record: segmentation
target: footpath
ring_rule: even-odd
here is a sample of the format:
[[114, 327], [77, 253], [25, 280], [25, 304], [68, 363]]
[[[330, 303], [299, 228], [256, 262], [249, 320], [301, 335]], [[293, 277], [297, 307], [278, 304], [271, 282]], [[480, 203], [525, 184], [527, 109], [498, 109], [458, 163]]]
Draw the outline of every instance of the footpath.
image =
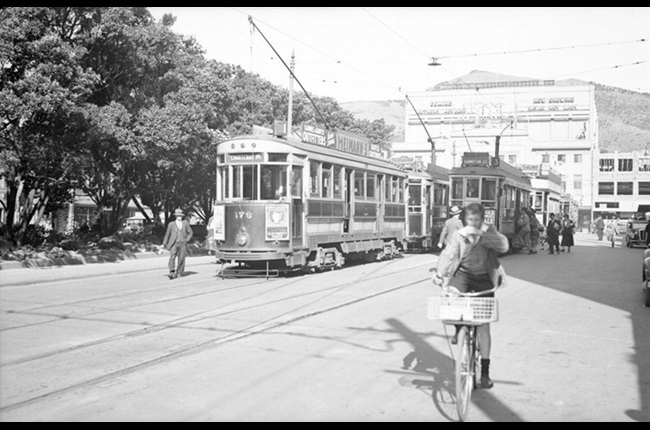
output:
[[[128, 273], [150, 271], [160, 271], [166, 273], [169, 256], [169, 251], [161, 254], [151, 253], [137, 253], [128, 258], [121, 260], [102, 262], [64, 264], [50, 265], [38, 267], [24, 267], [18, 262], [5, 261], [0, 264], [0, 287], [25, 285], [56, 281], [72, 280]], [[215, 264], [215, 257], [203, 254], [197, 255], [188, 255], [186, 262], [186, 270], [191, 270], [191, 266]]]

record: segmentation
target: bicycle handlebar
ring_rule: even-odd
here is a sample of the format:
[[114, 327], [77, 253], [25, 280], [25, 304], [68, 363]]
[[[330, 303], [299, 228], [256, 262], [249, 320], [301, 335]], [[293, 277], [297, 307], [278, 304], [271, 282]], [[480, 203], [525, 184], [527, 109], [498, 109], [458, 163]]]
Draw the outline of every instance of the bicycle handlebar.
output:
[[[462, 292], [454, 287], [450, 287], [445, 283], [443, 278], [443, 285], [441, 285], [441, 289], [445, 292], [451, 294], [462, 297], [477, 297], [493, 293], [497, 291], [501, 287], [498, 285], [491, 289], [478, 292]], [[436, 273], [436, 268], [432, 268], [428, 271]], [[456, 291], [448, 289], [451, 288]]]

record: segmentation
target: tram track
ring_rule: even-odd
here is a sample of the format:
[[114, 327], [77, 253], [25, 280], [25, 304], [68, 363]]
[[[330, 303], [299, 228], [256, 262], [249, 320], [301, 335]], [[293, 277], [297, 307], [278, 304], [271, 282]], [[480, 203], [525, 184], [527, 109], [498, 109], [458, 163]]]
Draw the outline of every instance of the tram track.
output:
[[[295, 314], [296, 308], [291, 310], [245, 327], [225, 336], [218, 336], [134, 365], [85, 380], [11, 404], [0, 407], [0, 412], [7, 412], [61, 395], [82, 388], [89, 387], [145, 369], [172, 360], [204, 351], [301, 320], [330, 312], [421, 283], [429, 279], [427, 276], [386, 289], [378, 291], [308, 312]], [[195, 315], [172, 320], [176, 324], [167, 326], [157, 325], [151, 327], [158, 327], [157, 331], [180, 326], [205, 319], [244, 311], [257, 307], [284, 302], [300, 297], [337, 289], [359, 282], [359, 278], [336, 285], [323, 288], [303, 294], [266, 302], [253, 306], [191, 320]], [[95, 341], [58, 351], [4, 364], [3, 367], [20, 364], [50, 356], [67, 353], [75, 350], [114, 341], [154, 333], [150, 330], [138, 330], [131, 332]], [[400, 273], [401, 269], [375, 276], [361, 276], [367, 281]], [[430, 263], [415, 265], [413, 268], [424, 266]]]
[[[286, 297], [218, 313], [215, 312], [261, 296], [266, 295], [291, 286], [304, 279], [297, 279], [251, 296], [236, 300], [219, 307], [199, 312], [160, 323], [147, 325], [137, 329], [73, 346], [11, 361], [1, 364], [0, 368], [17, 365], [83, 349], [128, 338], [132, 339], [137, 337], [150, 335], [165, 330], [177, 328], [190, 324], [194, 324], [207, 320], [227, 316], [231, 316], [235, 314], [282, 303], [330, 291], [334, 294], [338, 290], [358, 283], [392, 275], [401, 272], [400, 270], [378, 275], [376, 270], [371, 278], [366, 275], [344, 283]], [[122, 311], [137, 306], [144, 306], [140, 304], [116, 309], [109, 309], [97, 312], [65, 318], [65, 319], [97, 321], [88, 317], [108, 312]], [[148, 305], [162, 302], [175, 301], [206, 294], [216, 294], [227, 290], [223, 289], [215, 291], [173, 298], [145, 304]], [[261, 281], [240, 286], [230, 287], [229, 290], [257, 285], [268, 281]], [[63, 320], [60, 316], [55, 319], [43, 323], [50, 323]], [[429, 263], [414, 266], [419, 267]]]

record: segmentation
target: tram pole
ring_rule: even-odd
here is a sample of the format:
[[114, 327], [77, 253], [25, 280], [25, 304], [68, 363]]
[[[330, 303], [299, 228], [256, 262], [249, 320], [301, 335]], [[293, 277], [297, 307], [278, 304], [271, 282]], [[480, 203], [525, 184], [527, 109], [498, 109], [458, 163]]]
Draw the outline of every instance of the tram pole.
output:
[[412, 103], [408, 95], [405, 95], [407, 100], [413, 109], [416, 114], [428, 137], [427, 141], [431, 144], [431, 162], [432, 166], [436, 166], [435, 142], [432, 137], [431, 137], [425, 124], [419, 114], [417, 110]]
[[289, 92], [288, 106], [287, 129], [287, 133], [290, 138], [292, 131], [292, 116], [293, 94], [293, 75], [295, 64], [295, 53], [296, 52], [292, 51], [290, 66]]

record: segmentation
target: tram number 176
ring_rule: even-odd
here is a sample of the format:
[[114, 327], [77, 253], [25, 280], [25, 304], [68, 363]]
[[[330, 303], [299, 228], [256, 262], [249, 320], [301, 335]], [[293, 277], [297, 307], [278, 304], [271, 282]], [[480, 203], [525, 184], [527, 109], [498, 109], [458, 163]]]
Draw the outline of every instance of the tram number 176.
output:
[[252, 219], [252, 212], [250, 211], [238, 211], [236, 212], [235, 213], [235, 218], [238, 219]]

